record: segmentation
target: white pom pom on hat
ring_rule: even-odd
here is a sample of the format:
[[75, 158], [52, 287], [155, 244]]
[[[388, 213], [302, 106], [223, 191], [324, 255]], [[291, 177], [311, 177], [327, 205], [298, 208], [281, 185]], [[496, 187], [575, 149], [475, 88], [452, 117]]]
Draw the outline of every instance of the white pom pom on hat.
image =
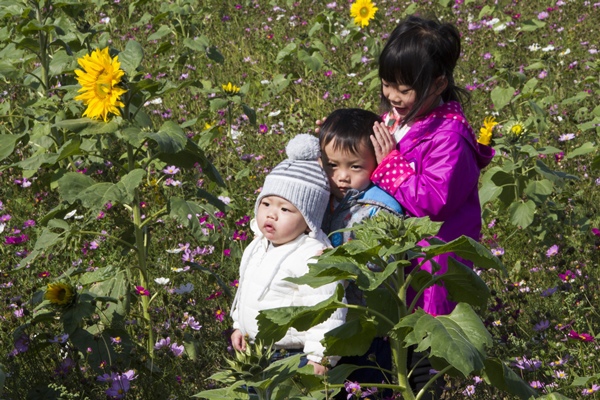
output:
[[286, 147], [286, 153], [289, 160], [317, 160], [320, 156], [319, 139], [309, 134], [299, 134], [289, 141]]

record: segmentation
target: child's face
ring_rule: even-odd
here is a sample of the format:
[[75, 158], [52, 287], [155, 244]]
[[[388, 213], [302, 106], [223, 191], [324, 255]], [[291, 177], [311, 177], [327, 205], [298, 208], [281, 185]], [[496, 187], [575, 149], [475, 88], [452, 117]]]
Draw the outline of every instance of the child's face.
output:
[[337, 200], [342, 200], [349, 189], [355, 189], [361, 191], [367, 188], [371, 184], [370, 177], [377, 165], [375, 157], [366, 145], [362, 144], [358, 147], [358, 151], [353, 153], [339, 149], [334, 149], [335, 140], [333, 140], [322, 149], [321, 163], [328, 177], [332, 193]]
[[[417, 100], [417, 92], [410, 86], [400, 84], [392, 83], [382, 80], [382, 89], [383, 95], [390, 103], [400, 117], [403, 118], [413, 109]], [[441, 87], [438, 83], [438, 86], [432, 88], [416, 116], [424, 114], [435, 107], [440, 101], [439, 95], [442, 93], [446, 86]]]
[[279, 245], [287, 243], [295, 239], [301, 234], [307, 231], [308, 227], [306, 222], [303, 216], [298, 209], [285, 199], [277, 196], [265, 196], [260, 202], [256, 217], [259, 229], [268, 240], [275, 245]]

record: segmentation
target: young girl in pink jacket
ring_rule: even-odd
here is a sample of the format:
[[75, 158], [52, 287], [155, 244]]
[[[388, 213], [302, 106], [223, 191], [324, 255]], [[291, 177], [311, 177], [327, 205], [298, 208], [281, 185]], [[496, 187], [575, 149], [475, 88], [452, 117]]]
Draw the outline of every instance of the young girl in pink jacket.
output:
[[[391, 34], [379, 58], [379, 73], [381, 84], [383, 123], [375, 123], [372, 139], [379, 165], [371, 176], [372, 181], [397, 199], [404, 208], [407, 216], [430, 218], [443, 223], [437, 236], [444, 241], [450, 241], [464, 234], [478, 241], [481, 229], [481, 211], [478, 193], [478, 181], [481, 169], [489, 164], [494, 154], [493, 149], [479, 144], [462, 110], [461, 101], [467, 99], [467, 93], [455, 85], [453, 72], [461, 52], [460, 35], [453, 25], [411, 16], [399, 24]], [[456, 305], [448, 299], [446, 289], [440, 284], [427, 289], [416, 305], [434, 316], [450, 313]], [[433, 259], [442, 267], [437, 274], [443, 274], [447, 269], [447, 260], [450, 255], [445, 254]], [[427, 263], [422, 268], [431, 272], [431, 264]]]

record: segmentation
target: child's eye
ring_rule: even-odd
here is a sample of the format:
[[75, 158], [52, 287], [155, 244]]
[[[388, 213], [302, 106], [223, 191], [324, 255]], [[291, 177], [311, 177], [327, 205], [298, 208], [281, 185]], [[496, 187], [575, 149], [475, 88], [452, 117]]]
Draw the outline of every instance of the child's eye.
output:
[[354, 165], [350, 168], [357, 170], [362, 169], [362, 166], [358, 165]]
[[333, 163], [327, 163], [326, 165], [328, 166], [326, 167], [333, 168], [337, 165]]
[[281, 209], [284, 213], [285, 212], [291, 211], [290, 210], [284, 207]]
[[261, 204], [262, 205], [266, 207], [269, 207], [269, 203], [265, 201], [262, 201]]

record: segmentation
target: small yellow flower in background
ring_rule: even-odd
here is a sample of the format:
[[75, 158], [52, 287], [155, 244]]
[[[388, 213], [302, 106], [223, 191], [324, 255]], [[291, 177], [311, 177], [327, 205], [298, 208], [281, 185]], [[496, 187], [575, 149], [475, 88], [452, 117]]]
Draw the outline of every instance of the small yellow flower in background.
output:
[[52, 303], [63, 306], [70, 304], [73, 300], [76, 292], [74, 287], [68, 283], [60, 282], [49, 283], [44, 298]]
[[375, 14], [378, 9], [371, 0], [358, 0], [351, 5], [351, 10], [350, 14], [354, 19], [355, 24], [363, 28], [369, 25], [370, 20], [374, 18]]
[[493, 128], [499, 123], [495, 121], [495, 117], [489, 116], [484, 119], [483, 125], [480, 129], [480, 134], [477, 142], [486, 146], [490, 145], [492, 138]]
[[230, 82], [227, 84], [223, 84], [222, 87], [223, 90], [226, 94], [231, 95], [238, 93], [240, 90], [240, 88], [234, 85]]
[[525, 128], [524, 126], [521, 122], [515, 121], [512, 122], [506, 125], [506, 132], [510, 135], [514, 137], [519, 137], [525, 133]]
[[120, 115], [120, 110], [116, 107], [124, 107], [124, 104], [120, 101], [120, 97], [128, 91], [117, 86], [124, 75], [124, 71], [120, 69], [120, 63], [117, 56], [110, 58], [108, 47], [101, 50], [97, 49], [92, 52], [78, 59], [78, 63], [84, 70], [76, 69], [77, 81], [83, 87], [77, 91], [82, 93], [74, 98], [82, 101], [88, 107], [83, 115], [93, 119], [102, 119], [106, 122], [109, 113]]

